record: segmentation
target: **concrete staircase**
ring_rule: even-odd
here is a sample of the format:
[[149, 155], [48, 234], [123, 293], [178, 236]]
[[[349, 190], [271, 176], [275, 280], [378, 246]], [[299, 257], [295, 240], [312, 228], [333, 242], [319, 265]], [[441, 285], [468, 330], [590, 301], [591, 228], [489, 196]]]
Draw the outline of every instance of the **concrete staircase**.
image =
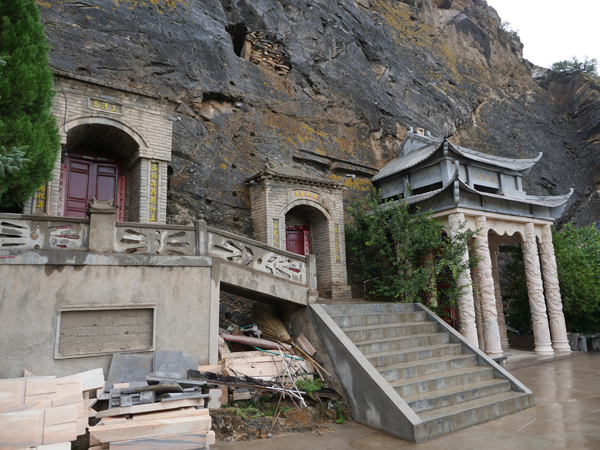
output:
[[406, 414], [414, 428], [412, 436], [404, 437], [417, 442], [421, 442], [474, 425], [492, 420], [533, 406], [533, 394], [503, 369], [478, 350], [469, 345], [462, 337], [421, 304], [364, 304], [320, 305], [337, 326], [382, 378], [374, 376], [376, 383], [387, 383], [416, 415]]

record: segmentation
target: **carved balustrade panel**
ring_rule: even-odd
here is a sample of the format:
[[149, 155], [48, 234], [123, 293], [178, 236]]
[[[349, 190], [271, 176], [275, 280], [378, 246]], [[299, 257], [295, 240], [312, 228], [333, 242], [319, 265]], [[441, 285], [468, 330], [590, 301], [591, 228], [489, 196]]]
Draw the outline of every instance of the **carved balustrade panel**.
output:
[[294, 257], [290, 253], [271, 248], [257, 242], [211, 228], [209, 232], [209, 256], [217, 257], [262, 272], [307, 285], [307, 274], [306, 257], [302, 256]]
[[116, 228], [115, 252], [134, 254], [175, 255], [194, 256], [196, 253], [196, 245], [195, 232], [192, 228], [187, 230], [181, 229], [176, 229], [148, 227], [134, 226], [118, 226]]
[[58, 219], [49, 220], [45, 217], [38, 219], [30, 220], [24, 219], [16, 220], [9, 218], [0, 218], [0, 250], [60, 250], [85, 251], [88, 247], [89, 224], [82, 221], [62, 221]]

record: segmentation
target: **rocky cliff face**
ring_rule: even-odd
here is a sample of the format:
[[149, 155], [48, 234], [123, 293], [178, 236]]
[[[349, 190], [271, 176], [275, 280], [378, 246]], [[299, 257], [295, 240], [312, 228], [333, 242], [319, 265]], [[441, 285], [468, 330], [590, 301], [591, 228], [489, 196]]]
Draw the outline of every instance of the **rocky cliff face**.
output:
[[184, 223], [203, 213], [212, 224], [252, 236], [248, 192], [242, 180], [263, 168], [267, 160], [284, 170], [345, 181], [348, 197], [369, 189], [369, 178], [391, 158], [409, 127], [421, 126], [440, 136], [445, 122], [449, 124], [455, 143], [502, 156], [531, 157], [543, 150], [545, 156], [530, 174], [526, 190], [538, 194], [563, 194], [572, 186], [576, 190], [566, 217], [582, 225], [599, 220], [598, 159], [600, 140], [598, 85], [585, 76], [555, 77], [536, 71], [533, 79], [531, 65], [522, 59], [520, 42], [502, 29], [498, 15], [481, 0], [200, 0], [40, 0], [39, 4], [51, 48], [51, 64], [57, 69], [155, 93], [181, 101], [176, 114], [182, 121], [174, 124], [173, 160], [170, 168], [169, 221]]

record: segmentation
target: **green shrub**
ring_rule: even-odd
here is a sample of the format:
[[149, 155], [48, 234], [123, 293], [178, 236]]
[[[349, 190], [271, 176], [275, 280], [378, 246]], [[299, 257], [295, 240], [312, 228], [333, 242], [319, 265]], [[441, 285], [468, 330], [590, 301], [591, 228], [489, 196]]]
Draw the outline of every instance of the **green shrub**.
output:
[[[366, 198], [354, 202], [348, 209], [353, 221], [346, 225], [346, 245], [351, 275], [355, 281], [365, 286], [364, 297], [372, 300], [394, 302], [419, 302], [427, 304], [436, 296], [438, 286], [444, 286], [444, 296], [447, 300], [446, 306], [453, 307], [456, 300], [462, 293], [466, 286], [458, 286], [457, 281], [460, 275], [476, 263], [476, 258], [471, 258], [465, 263], [461, 260], [474, 233], [462, 229], [456, 236], [444, 236], [444, 225], [427, 213], [412, 210], [402, 201], [379, 204], [379, 194], [373, 190]], [[425, 263], [427, 254], [435, 254], [435, 264]]]
[[567, 73], [567, 74], [580, 73], [586, 73], [594, 77], [598, 77], [597, 66], [597, 59], [593, 58], [589, 58], [585, 55], [583, 60], [579, 60], [575, 55], [571, 59], [567, 60], [560, 61], [553, 64], [551, 68], [553, 71]]

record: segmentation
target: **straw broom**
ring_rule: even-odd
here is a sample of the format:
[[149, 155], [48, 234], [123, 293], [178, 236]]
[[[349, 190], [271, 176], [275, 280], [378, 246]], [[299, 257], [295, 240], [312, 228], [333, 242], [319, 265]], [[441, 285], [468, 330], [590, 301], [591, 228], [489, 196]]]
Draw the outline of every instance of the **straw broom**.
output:
[[271, 316], [266, 316], [258, 323], [262, 332], [262, 336], [268, 339], [289, 344], [290, 344], [297, 350], [308, 360], [314, 365], [321, 378], [324, 378], [319, 370], [321, 370], [330, 377], [332, 376], [317, 362], [294, 342], [283, 324], [277, 317]]

